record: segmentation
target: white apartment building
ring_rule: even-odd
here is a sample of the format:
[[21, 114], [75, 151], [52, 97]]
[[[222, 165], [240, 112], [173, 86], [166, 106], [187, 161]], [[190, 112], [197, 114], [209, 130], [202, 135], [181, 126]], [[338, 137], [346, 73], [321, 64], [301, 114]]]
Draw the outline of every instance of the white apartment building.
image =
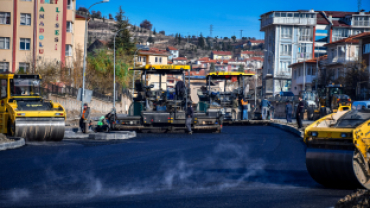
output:
[[366, 31], [370, 31], [370, 13], [360, 12], [343, 12], [329, 11], [300, 10], [296, 11], [272, 11], [261, 15], [261, 31], [265, 32], [265, 55], [263, 73], [263, 93], [269, 95], [277, 94], [281, 91], [292, 91], [291, 85], [292, 75], [291, 70], [288, 66], [295, 63], [311, 59], [326, 54], [327, 52], [326, 44], [346, 38], [352, 35], [358, 34]]

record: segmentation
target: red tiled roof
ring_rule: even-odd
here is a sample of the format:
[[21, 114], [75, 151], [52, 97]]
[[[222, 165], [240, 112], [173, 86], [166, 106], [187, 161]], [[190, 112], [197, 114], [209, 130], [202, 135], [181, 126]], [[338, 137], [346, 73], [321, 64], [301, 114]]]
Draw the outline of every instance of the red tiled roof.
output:
[[252, 57], [248, 59], [251, 59], [249, 60], [259, 61], [263, 62], [265, 60], [261, 57]]
[[254, 54], [254, 51], [242, 51], [241, 54]]
[[[351, 12], [335, 11], [324, 11], [327, 17], [329, 17], [331, 14], [333, 18], [337, 18], [346, 17], [344, 16], [348, 15], [358, 14], [358, 12]], [[370, 14], [369, 12], [365, 12], [365, 14]]]
[[230, 51], [213, 51], [211, 52], [215, 55], [222, 55], [220, 56], [225, 55], [232, 55], [232, 52]]
[[352, 38], [356, 39], [361, 39], [370, 37], [370, 32], [366, 32], [356, 35], [357, 36]]
[[[299, 62], [292, 64], [289, 66], [287, 67], [291, 68], [298, 65], [305, 63], [317, 63], [318, 59], [317, 61], [318, 58], [316, 57], [312, 59], [311, 59], [301, 62]], [[320, 56], [319, 59], [319, 61], [327, 59], [327, 55], [323, 55], [325, 56]]]
[[198, 61], [202, 62], [203, 61], [209, 61], [211, 59], [208, 57], [202, 57], [204, 58], [200, 58]]
[[351, 26], [341, 21], [333, 20], [332, 19], [333, 26], [336, 27], [349, 27]]
[[188, 59], [184, 57], [179, 57], [172, 60], [184, 61], [187, 61]]
[[[362, 37], [362, 36], [367, 34], [362, 33], [360, 34], [356, 35], [348, 37], [349, 38], [346, 38], [330, 43], [323, 45], [326, 46], [332, 45], [334, 44], [347, 43], [358, 44], [359, 42], [359, 40], [355, 38]], [[364, 32], [368, 34], [369, 36], [370, 32]]]
[[163, 56], [167, 56], [171, 55], [166, 51], [164, 50], [160, 50], [156, 48], [152, 48], [148, 50], [141, 50], [140, 49], [139, 54], [144, 55], [156, 55]]
[[177, 48], [170, 46], [168, 46], [167, 49], [170, 50], [179, 50]]
[[202, 63], [217, 63], [217, 60], [210, 59], [209, 61], [205, 61]]

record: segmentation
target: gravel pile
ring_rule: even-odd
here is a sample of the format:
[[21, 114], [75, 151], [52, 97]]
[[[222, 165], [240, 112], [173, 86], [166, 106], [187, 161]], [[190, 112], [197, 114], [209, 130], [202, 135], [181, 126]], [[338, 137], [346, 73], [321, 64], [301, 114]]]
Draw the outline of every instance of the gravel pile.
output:
[[338, 201], [335, 207], [336, 208], [365, 208], [370, 207], [370, 192], [367, 190], [358, 190], [356, 191], [350, 195], [348, 195]]

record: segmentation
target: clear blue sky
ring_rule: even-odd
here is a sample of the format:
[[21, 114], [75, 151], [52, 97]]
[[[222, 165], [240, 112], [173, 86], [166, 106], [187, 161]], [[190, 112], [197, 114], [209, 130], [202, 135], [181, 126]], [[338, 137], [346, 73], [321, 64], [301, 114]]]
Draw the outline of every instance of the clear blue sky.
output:
[[[91, 10], [100, 10], [105, 17], [110, 13], [114, 15], [118, 10], [119, 6], [121, 5], [129, 19], [131, 24], [139, 25], [144, 19], [148, 19], [157, 31], [165, 30], [167, 35], [170, 34], [180, 33], [183, 35], [196, 35], [201, 33], [205, 36], [210, 36], [210, 25], [213, 24], [213, 36], [226, 37], [230, 37], [235, 34], [239, 39], [241, 29], [244, 37], [250, 37], [263, 38], [263, 34], [259, 30], [260, 25], [259, 20], [260, 15], [269, 11], [292, 10], [307, 10], [312, 9], [316, 10], [339, 11], [358, 11], [358, 0], [311, 0], [307, 1], [287, 0], [246, 0], [222, 1], [218, 0], [210, 1], [198, 0], [178, 1], [162, 0], [158, 1], [150, 0], [110, 0], [110, 2], [94, 6]], [[81, 6], [88, 7], [96, 0], [77, 0], [77, 8]], [[368, 12], [370, 11], [370, 0], [362, 0], [362, 9]]]

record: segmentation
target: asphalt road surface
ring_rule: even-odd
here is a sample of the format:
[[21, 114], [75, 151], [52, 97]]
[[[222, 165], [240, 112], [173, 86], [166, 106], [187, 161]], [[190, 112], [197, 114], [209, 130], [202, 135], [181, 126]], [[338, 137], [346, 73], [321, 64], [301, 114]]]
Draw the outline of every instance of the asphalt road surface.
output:
[[263, 126], [251, 126], [249, 127], [225, 127], [222, 134], [139, 134], [137, 138], [125, 141], [107, 142], [100, 142], [84, 140], [66, 140], [61, 143], [33, 143], [19, 149], [0, 152], [0, 207], [146, 207], [289, 207], [333, 207], [340, 198], [353, 191], [345, 190], [326, 189], [311, 179], [305, 167], [305, 145], [298, 137], [273, 127]]

